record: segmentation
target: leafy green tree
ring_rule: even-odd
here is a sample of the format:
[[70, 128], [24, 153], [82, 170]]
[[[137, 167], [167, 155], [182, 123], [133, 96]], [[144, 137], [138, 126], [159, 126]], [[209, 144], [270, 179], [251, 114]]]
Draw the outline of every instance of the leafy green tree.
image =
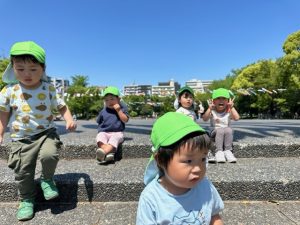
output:
[[100, 95], [99, 91], [97, 87], [88, 87], [88, 78], [87, 76], [79, 75], [78, 75], [70, 77], [72, 78], [72, 82], [70, 86], [67, 91], [68, 95], [67, 102], [70, 109], [79, 118], [89, 119], [90, 118], [97, 115], [102, 106], [103, 109], [103, 101]]
[[[256, 89], [255, 90], [264, 88], [268, 90], [273, 90], [277, 88], [276, 79], [278, 75], [276, 62], [269, 60], [262, 60], [247, 66], [243, 68], [237, 76], [232, 85], [232, 89], [236, 91], [243, 89], [247, 90], [250, 88]], [[273, 105], [277, 102], [274, 102], [274, 97], [275, 93], [266, 93], [255, 96], [240, 96], [238, 100], [239, 106], [243, 106], [240, 112], [252, 114], [252, 112], [258, 111], [258, 112], [275, 114], [276, 107]], [[250, 103], [248, 107], [246, 106], [247, 102]], [[256, 104], [251, 104], [254, 100]]]
[[151, 117], [153, 112], [153, 108], [152, 106], [148, 104], [143, 104], [145, 105], [142, 105], [140, 113], [141, 115], [147, 117]]
[[282, 109], [288, 113], [288, 109], [292, 115], [296, 112], [300, 113], [300, 102], [299, 98], [300, 94], [300, 30], [289, 35], [285, 41], [282, 47], [285, 55], [277, 61], [279, 74], [277, 81], [280, 87], [287, 90], [282, 94], [282, 99], [278, 99], [279, 106], [283, 104]]
[[0, 77], [1, 75], [0, 84], [0, 90], [7, 84], [3, 82], [2, 77], [4, 72], [6, 68], [9, 63], [9, 59], [3, 58], [4, 59], [0, 59]]

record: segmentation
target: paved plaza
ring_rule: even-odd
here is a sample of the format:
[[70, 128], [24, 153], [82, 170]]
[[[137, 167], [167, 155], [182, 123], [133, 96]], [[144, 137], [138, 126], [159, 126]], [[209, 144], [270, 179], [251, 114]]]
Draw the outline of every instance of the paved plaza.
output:
[[[281, 143], [300, 143], [300, 120], [262, 120], [256, 119], [250, 120], [246, 120], [232, 121], [232, 126], [234, 130], [234, 142], [241, 143], [253, 143], [251, 142], [268, 144]], [[78, 126], [76, 132], [69, 132], [65, 130], [65, 121], [55, 121], [62, 141], [66, 144], [95, 144], [95, 139], [97, 132], [97, 125], [95, 120], [78, 120], [77, 122]], [[150, 135], [153, 123], [155, 122], [155, 119], [139, 119], [131, 118], [126, 125], [125, 134], [125, 144], [130, 144], [139, 143], [150, 144]], [[198, 121], [199, 125], [208, 130], [209, 128], [209, 122], [200, 121]], [[5, 141], [8, 142], [8, 132], [5, 133]]]
[[[234, 130], [234, 142], [243, 143], [249, 143], [253, 142], [258, 143], [300, 143], [300, 120], [259, 120], [255, 119], [253, 120], [248, 120], [232, 121], [232, 126]], [[64, 126], [64, 121], [56, 121], [62, 140], [66, 143], [75, 142], [77, 141], [83, 144], [95, 143], [95, 137], [97, 133], [97, 123], [93, 120], [77, 120], [78, 128], [76, 132], [72, 133], [66, 132]], [[150, 143], [150, 135], [153, 123], [155, 122], [155, 119], [130, 119], [126, 126], [125, 132], [126, 142], [131, 143]], [[209, 129], [209, 123], [201, 120], [197, 122], [205, 129]]]
[[[57, 127], [64, 145], [60, 153], [60, 160], [54, 177], [56, 181], [61, 194], [60, 199], [48, 203], [42, 198], [41, 191], [38, 191], [37, 202], [37, 212], [34, 218], [30, 221], [22, 223], [36, 225], [82, 224], [86, 225], [103, 224], [134, 224], [138, 198], [140, 193], [144, 187], [142, 178], [151, 151], [150, 134], [155, 119], [130, 119], [126, 126], [125, 135], [125, 141], [123, 145], [123, 159], [107, 166], [99, 166], [95, 160], [95, 137], [97, 133], [97, 123], [93, 120], [78, 120], [78, 129], [74, 132], [66, 132], [64, 121], [56, 121]], [[300, 224], [300, 128], [300, 120], [241, 120], [231, 123], [234, 130], [234, 150], [239, 162], [232, 164], [209, 164], [207, 174], [214, 184], [225, 202], [225, 208], [223, 215], [225, 224], [254, 225], [293, 225]], [[17, 193], [13, 173], [6, 165], [7, 150], [4, 143], [0, 152], [0, 174], [1, 178], [0, 187], [0, 209], [1, 225], [19, 224], [14, 216], [17, 208]], [[198, 121], [203, 128], [208, 129], [210, 123]], [[36, 177], [38, 180], [40, 173], [39, 165], [36, 172]], [[5, 142], [9, 141], [8, 133], [5, 133]]]

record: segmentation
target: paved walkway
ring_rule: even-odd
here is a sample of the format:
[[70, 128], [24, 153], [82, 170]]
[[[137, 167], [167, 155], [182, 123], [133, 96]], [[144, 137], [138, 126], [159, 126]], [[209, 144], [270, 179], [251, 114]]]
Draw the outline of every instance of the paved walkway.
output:
[[[279, 143], [300, 143], [300, 120], [259, 120], [255, 119], [253, 120], [247, 120], [233, 121], [232, 126], [234, 130], [234, 142], [245, 143], [272, 143], [270, 144]], [[93, 120], [77, 120], [78, 127], [76, 132], [69, 132], [65, 130], [65, 121], [55, 121], [62, 140], [66, 144], [72, 145], [77, 144], [81, 145], [84, 144], [95, 144], [95, 137], [97, 133], [97, 123]], [[141, 143], [146, 144], [150, 144], [150, 135], [153, 123], [155, 122], [155, 119], [130, 119], [126, 125], [125, 136], [126, 143], [131, 144], [136, 144]], [[209, 129], [209, 122], [197, 121], [204, 129]], [[7, 131], [5, 137], [5, 142], [9, 140]]]
[[[253, 183], [256, 172], [262, 178], [253, 189], [259, 193], [263, 193], [262, 187], [263, 182], [275, 183], [273, 188], [268, 183], [264, 190], [286, 190], [286, 185], [292, 183], [295, 191], [290, 191], [293, 201], [283, 201], [279, 202], [267, 201], [225, 201], [225, 208], [223, 215], [225, 224], [256, 225], [279, 225], [284, 224], [291, 225], [300, 224], [299, 177], [297, 170], [299, 164], [300, 120], [240, 120], [231, 124], [234, 129], [234, 141], [237, 146], [259, 145], [271, 145], [272, 152], [284, 151], [291, 148], [289, 158], [252, 159], [246, 157], [236, 164], [208, 165], [215, 169], [210, 171], [210, 176], [215, 177], [216, 181], [223, 181], [222, 177], [216, 176], [225, 172], [219, 172], [230, 166], [232, 176], [228, 175], [226, 180], [233, 181], [232, 187], [225, 188], [231, 190], [238, 186], [236, 180]], [[0, 224], [6, 225], [17, 224], [48, 224], [87, 224], [135, 224], [135, 218], [137, 202], [137, 196], [128, 202], [92, 202], [92, 203], [77, 201], [71, 204], [38, 204], [35, 219], [23, 223], [17, 222], [15, 215], [17, 207], [17, 202], [0, 203]], [[125, 169], [128, 161], [128, 171], [135, 174], [129, 179], [132, 181], [141, 180], [143, 169], [148, 159], [144, 158], [138, 159], [124, 159], [114, 165], [106, 167], [97, 167], [98, 173], [93, 165], [94, 149], [90, 149], [92, 155], [90, 159], [77, 161], [67, 159], [64, 164], [63, 158], [58, 166], [58, 173], [61, 166], [67, 166], [60, 169], [64, 175], [72, 162], [79, 172], [75, 175], [76, 169], [72, 169], [70, 175], [66, 180], [70, 186], [70, 180], [75, 179], [81, 184], [77, 178], [84, 171], [93, 176], [94, 187], [96, 191], [96, 182], [102, 180], [99, 174], [103, 173], [102, 178], [108, 176], [104, 183], [108, 185], [109, 171], [113, 172], [116, 166], [126, 165], [117, 171], [126, 173]], [[69, 151], [74, 151], [73, 145], [86, 151], [88, 145], [94, 146], [97, 127], [95, 121], [88, 121], [78, 120], [78, 130], [72, 133], [66, 132], [64, 121], [56, 121], [60, 136], [65, 145], [70, 145]], [[131, 119], [126, 125], [124, 145], [150, 145], [150, 133], [154, 120]], [[16, 191], [9, 194], [9, 190], [15, 190], [12, 172], [2, 163], [1, 195], [16, 195]], [[132, 171], [132, 165], [143, 161], [140, 167]], [[207, 129], [210, 123], [200, 121], [201, 126]], [[103, 185], [97, 185], [101, 187], [93, 194], [99, 194], [103, 192]], [[111, 193], [111, 190], [122, 190], [126, 188], [117, 189], [115, 185], [112, 189], [106, 189], [107, 193]], [[82, 189], [82, 195], [89, 193], [93, 189]], [[269, 152], [269, 149], [262, 151], [261, 146], [257, 149], [251, 149], [260, 152]], [[124, 185], [130, 190], [135, 191], [132, 185]], [[113, 180], [121, 181], [125, 176], [121, 174], [119, 178]], [[5, 141], [8, 142], [8, 133], [5, 133]], [[241, 193], [238, 189], [233, 195]], [[294, 159], [296, 165], [290, 165]], [[81, 197], [79, 190], [76, 197]], [[273, 148], [277, 144], [279, 145], [278, 149]], [[69, 193], [73, 188], [66, 189]], [[6, 188], [2, 185], [11, 185]], [[246, 195], [248, 190], [243, 189]], [[281, 147], [288, 146], [286, 150]], [[58, 174], [55, 178], [61, 178]], [[83, 166], [86, 161], [87, 166]]]

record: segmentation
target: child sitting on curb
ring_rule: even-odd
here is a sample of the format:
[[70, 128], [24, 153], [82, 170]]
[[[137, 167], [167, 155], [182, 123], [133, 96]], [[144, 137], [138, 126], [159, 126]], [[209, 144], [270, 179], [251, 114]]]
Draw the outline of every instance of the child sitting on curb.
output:
[[117, 87], [109, 86], [104, 90], [104, 94], [105, 107], [100, 111], [98, 116], [96, 120], [98, 124], [98, 133], [96, 139], [97, 144], [98, 148], [96, 151], [96, 158], [99, 164], [103, 164], [115, 161], [115, 154], [118, 148], [119, 144], [123, 142], [124, 138], [123, 132], [125, 128], [125, 123], [128, 123], [129, 117], [128, 111], [126, 105], [120, 102], [120, 93]]
[[144, 181], [146, 185], [139, 199], [136, 221], [136, 225], [149, 224], [203, 224], [222, 225], [223, 223], [219, 213], [223, 210], [224, 206], [222, 199], [213, 185], [206, 176], [206, 161], [208, 150], [210, 143], [210, 138], [202, 128], [192, 120], [186, 116], [182, 114], [174, 112], [168, 112], [157, 120], [154, 124], [151, 134], [151, 139], [153, 146], [153, 154], [145, 172]]
[[240, 117], [237, 111], [234, 107], [234, 99], [230, 99], [230, 94], [228, 90], [223, 88], [220, 88], [213, 91], [212, 96], [212, 102], [210, 99], [208, 102], [209, 107], [202, 117], [203, 120], [206, 121], [210, 118], [211, 129], [212, 129], [211, 133], [211, 137], [215, 139], [216, 150], [215, 159], [218, 163], [223, 163], [227, 161], [233, 163], [235, 163], [237, 160], [232, 152], [233, 140], [233, 131], [230, 125], [231, 123], [231, 119], [238, 121]]

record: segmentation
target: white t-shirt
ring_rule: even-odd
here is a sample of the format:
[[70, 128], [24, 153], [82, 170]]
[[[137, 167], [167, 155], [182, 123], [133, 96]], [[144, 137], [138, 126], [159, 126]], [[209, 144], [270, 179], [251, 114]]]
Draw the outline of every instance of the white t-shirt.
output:
[[180, 108], [176, 110], [176, 112], [181, 113], [188, 116], [195, 121], [196, 121], [197, 117], [195, 112], [193, 110], [189, 110], [182, 107], [180, 107]]
[[54, 117], [53, 111], [58, 110], [66, 105], [62, 98], [57, 95], [56, 90], [52, 84], [43, 81], [40, 86], [35, 89], [27, 89], [23, 87], [19, 84], [14, 84], [5, 86], [1, 91], [0, 98], [0, 111], [11, 112], [10, 121], [10, 132], [12, 140], [17, 140], [26, 137], [34, 135], [55, 126], [53, 121]]

